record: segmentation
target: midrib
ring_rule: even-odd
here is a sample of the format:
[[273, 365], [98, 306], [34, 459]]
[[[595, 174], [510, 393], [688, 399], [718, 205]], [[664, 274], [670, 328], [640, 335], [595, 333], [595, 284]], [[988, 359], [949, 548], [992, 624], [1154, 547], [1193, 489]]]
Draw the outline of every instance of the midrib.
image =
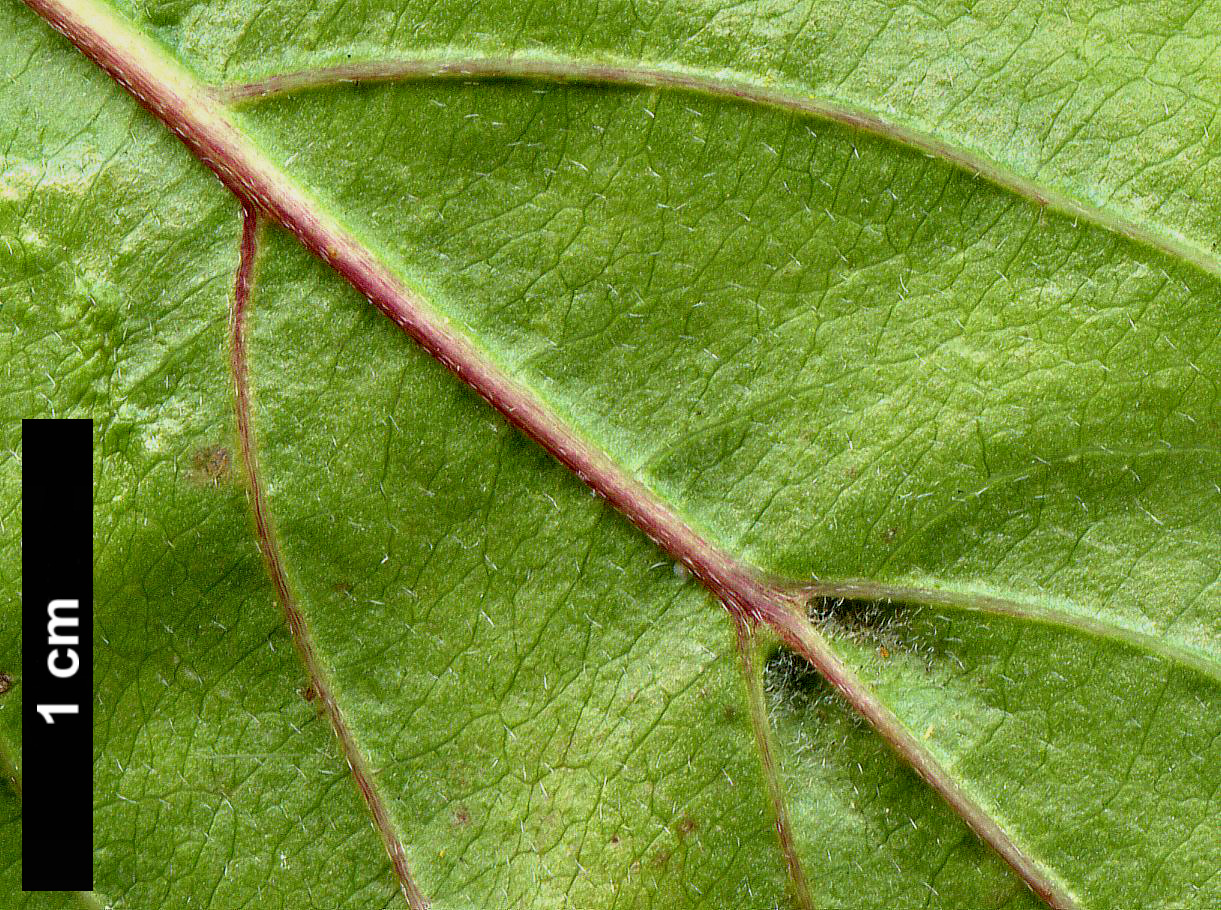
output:
[[[1120, 213], [1092, 205], [1029, 179], [982, 156], [895, 121], [888, 121], [872, 112], [810, 95], [791, 85], [766, 85], [747, 77], [713, 73], [695, 68], [602, 61], [592, 62], [533, 50], [528, 56], [505, 57], [436, 55], [312, 67], [225, 85], [215, 91], [221, 100], [235, 107], [294, 93], [348, 84], [469, 80], [538, 80], [572, 84], [669, 89], [784, 110], [841, 123], [936, 156], [991, 181], [1014, 194], [1123, 235], [1158, 252], [1178, 258], [1215, 277], [1221, 277], [1221, 258], [1187, 240], [1181, 252], [1174, 239], [1123, 217]], [[1221, 668], [1203, 648], [1140, 630], [1118, 616], [1099, 618], [1071, 604], [1054, 606], [1018, 596], [1003, 596], [864, 579], [829, 579], [803, 589], [811, 595], [913, 603], [996, 614], [1061, 627], [1156, 654], [1221, 682]], [[1170, 453], [1169, 449], [1145, 450], [1113, 449], [1090, 453], [1110, 457]], [[989, 477], [987, 488], [1013, 478]], [[1210, 449], [1181, 449], [1180, 454], [1203, 454]]]

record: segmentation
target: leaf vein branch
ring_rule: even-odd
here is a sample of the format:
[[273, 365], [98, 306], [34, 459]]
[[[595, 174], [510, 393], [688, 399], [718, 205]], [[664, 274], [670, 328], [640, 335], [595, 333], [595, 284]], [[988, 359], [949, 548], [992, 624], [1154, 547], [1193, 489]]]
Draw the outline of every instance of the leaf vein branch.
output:
[[912, 585], [887, 584], [865, 579], [846, 579], [836, 581], [828, 580], [793, 587], [793, 591], [808, 598], [820, 598], [835, 601], [863, 601], [937, 607], [958, 611], [1006, 617], [1065, 629], [1138, 649], [1189, 669], [1217, 683], [1221, 683], [1221, 667], [1214, 656], [1203, 648], [1137, 628], [1127, 622], [1100, 618], [1069, 607], [977, 592], [958, 591]]
[[589, 61], [557, 55], [503, 57], [429, 57], [373, 60], [291, 71], [215, 88], [215, 96], [225, 104], [234, 107], [294, 93], [346, 84], [460, 80], [471, 81], [516, 80], [667, 89], [778, 109], [842, 124], [934, 156], [1036, 204], [1088, 222], [1199, 269], [1214, 278], [1221, 278], [1221, 256], [1202, 243], [1164, 228], [1148, 225], [1127, 214], [1042, 182], [984, 153], [861, 107], [806, 92], [797, 87], [767, 85], [751, 77], [733, 73], [711, 72], [700, 68], [650, 63]]
[[734, 621], [737, 656], [746, 689], [750, 718], [760, 760], [761, 770], [771, 803], [778, 842], [786, 867], [794, 898], [799, 910], [815, 910], [798, 852], [788, 810], [787, 799], [774, 754], [770, 721], [763, 692], [761, 673], [754, 663], [758, 648], [755, 630], [740, 619]]
[[242, 213], [242, 236], [231, 321], [230, 363], [234, 387], [234, 408], [240, 449], [244, 465], [257, 542], [293, 641], [316, 697], [328, 716], [344, 757], [385, 847], [402, 893], [411, 910], [427, 910], [429, 905], [411, 875], [403, 845], [391, 821], [386, 803], [378, 789], [373, 774], [340, 709], [314, 643], [312, 634], [289, 583], [283, 557], [272, 523], [258, 464], [249, 379], [246, 326], [250, 311], [250, 299], [257, 245], [259, 218], [255, 209], [244, 203]]

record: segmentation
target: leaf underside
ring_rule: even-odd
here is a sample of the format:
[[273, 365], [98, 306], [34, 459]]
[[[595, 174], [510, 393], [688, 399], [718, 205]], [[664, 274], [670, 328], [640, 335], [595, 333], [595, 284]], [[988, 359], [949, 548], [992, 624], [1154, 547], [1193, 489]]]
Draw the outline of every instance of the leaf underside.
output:
[[[261, 150], [483, 352], [719, 548], [784, 584], [858, 593], [846, 602], [811, 600], [811, 622], [955, 782], [1083, 907], [1202, 908], [1221, 904], [1215, 798], [1218, 775], [1218, 371], [1221, 7], [1207, 2], [1174, 19], [1132, 4], [1044, 14], [1034, 5], [812, 4], [417, 7], [288, 1], [123, 4], [121, 12], [206, 83], [219, 87], [352, 62], [528, 58], [615, 63], [644, 76], [669, 68], [866, 112], [896, 127], [886, 135], [712, 92], [518, 78], [327, 85], [244, 103], [234, 116]], [[812, 907], [1038, 907], [1025, 885], [811, 668], [762, 629], [744, 680], [729, 615], [660, 549], [420, 349], [283, 229], [262, 222], [245, 341], [258, 474], [288, 582], [335, 700], [419, 887], [435, 908], [790, 907], [798, 901], [776, 836], [772, 792], [780, 791]], [[0, 668], [18, 679], [0, 699], [0, 759], [20, 778], [19, 416], [93, 416], [96, 425], [95, 894], [20, 893], [20, 799], [4, 793], [0, 885], [6, 906], [402, 908], [405, 904], [385, 849], [287, 630], [253, 532], [233, 404], [231, 313], [242, 207], [158, 122], [28, 10], [8, 0], [0, 10], [0, 400], [6, 456], [0, 475]], [[748, 691], [761, 685], [775, 764], [762, 764]], [[928, 156], [895, 136], [921, 133], [963, 156]], [[1002, 187], [946, 159], [986, 159]], [[1097, 218], [1014, 191], [1028, 184]]]

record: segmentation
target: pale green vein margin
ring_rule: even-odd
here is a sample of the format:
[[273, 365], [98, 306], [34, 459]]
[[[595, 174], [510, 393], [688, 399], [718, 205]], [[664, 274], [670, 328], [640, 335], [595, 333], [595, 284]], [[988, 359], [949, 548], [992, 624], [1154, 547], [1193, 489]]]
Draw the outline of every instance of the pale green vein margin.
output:
[[0, 771], [19, 800], [22, 800], [22, 779], [16, 758], [18, 751], [4, 734], [0, 732]]
[[74, 893], [81, 905], [88, 910], [107, 910], [110, 906], [109, 902], [101, 902], [96, 892], [85, 892], [79, 891]]
[[979, 152], [964, 149], [934, 135], [853, 106], [803, 93], [799, 89], [768, 86], [739, 74], [668, 65], [602, 61], [594, 62], [555, 55], [516, 55], [512, 57], [449, 57], [377, 60], [293, 71], [216, 89], [219, 100], [234, 106], [260, 99], [340, 84], [437, 80], [547, 80], [565, 83], [671, 89], [756, 104], [837, 122], [913, 148], [946, 161], [1037, 204], [1099, 226], [1189, 264], [1213, 276], [1221, 278], [1221, 256], [1187, 237], [1152, 228], [1104, 207], [1040, 183]]

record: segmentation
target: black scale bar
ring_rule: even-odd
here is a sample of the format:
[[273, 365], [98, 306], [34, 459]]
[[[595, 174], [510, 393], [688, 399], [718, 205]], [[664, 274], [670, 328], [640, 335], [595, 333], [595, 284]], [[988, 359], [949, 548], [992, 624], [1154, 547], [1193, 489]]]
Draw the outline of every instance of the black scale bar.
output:
[[22, 589], [23, 611], [22, 658], [23, 890], [92, 890], [93, 816], [93, 709], [93, 579], [93, 429], [91, 419], [25, 419], [22, 426]]

